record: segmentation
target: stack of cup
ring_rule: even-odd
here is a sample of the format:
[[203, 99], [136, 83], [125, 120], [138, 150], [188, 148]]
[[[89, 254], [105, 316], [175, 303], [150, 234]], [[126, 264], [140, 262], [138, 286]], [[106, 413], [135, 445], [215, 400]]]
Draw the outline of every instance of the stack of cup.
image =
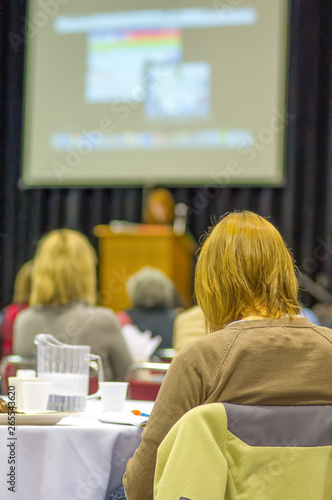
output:
[[50, 384], [36, 377], [36, 372], [32, 370], [18, 370], [15, 377], [8, 377], [8, 394], [15, 407], [21, 412], [43, 412], [47, 410], [49, 391]]

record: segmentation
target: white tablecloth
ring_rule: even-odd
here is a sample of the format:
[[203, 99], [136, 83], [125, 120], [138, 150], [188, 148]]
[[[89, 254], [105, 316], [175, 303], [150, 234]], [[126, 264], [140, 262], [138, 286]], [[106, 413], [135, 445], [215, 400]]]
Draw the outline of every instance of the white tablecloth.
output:
[[[0, 500], [108, 500], [109, 493], [121, 485], [121, 479], [128, 461], [140, 443], [142, 429], [134, 426], [101, 423], [97, 419], [101, 409], [99, 401], [90, 401], [86, 412], [77, 416], [68, 418], [53, 426], [16, 426], [16, 484], [15, 493], [8, 491], [7, 476], [9, 472], [8, 455], [8, 434], [6, 426], [0, 426]], [[126, 401], [126, 409], [131, 410], [137, 408], [149, 414], [154, 403]]]

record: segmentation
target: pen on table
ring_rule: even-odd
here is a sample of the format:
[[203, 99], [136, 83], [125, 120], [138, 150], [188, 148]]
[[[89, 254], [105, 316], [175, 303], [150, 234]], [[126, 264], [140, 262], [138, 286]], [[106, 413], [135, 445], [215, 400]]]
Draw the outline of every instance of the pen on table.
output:
[[138, 410], [132, 410], [132, 412], [133, 414], [138, 416], [149, 417], [150, 415], [146, 413], [142, 412]]

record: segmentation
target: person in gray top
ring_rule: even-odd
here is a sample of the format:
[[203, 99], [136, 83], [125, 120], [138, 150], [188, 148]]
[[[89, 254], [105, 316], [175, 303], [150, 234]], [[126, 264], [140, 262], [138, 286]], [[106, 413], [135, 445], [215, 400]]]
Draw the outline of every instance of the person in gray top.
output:
[[173, 326], [176, 315], [174, 310], [175, 288], [173, 282], [160, 270], [148, 266], [143, 268], [128, 279], [127, 284], [127, 293], [133, 307], [123, 312], [118, 313], [118, 319], [122, 325], [129, 323], [136, 325], [141, 331], [150, 330], [154, 336], [159, 334], [162, 339], [159, 349], [166, 349], [172, 347]]
[[13, 353], [26, 357], [36, 357], [36, 347], [33, 340], [37, 333], [50, 333], [58, 340], [69, 345], [90, 345], [92, 353], [101, 357], [104, 369], [105, 380], [125, 380], [129, 369], [133, 361], [115, 315], [111, 310], [101, 307], [95, 307], [96, 299], [96, 256], [94, 250], [84, 235], [68, 229], [53, 230], [39, 242], [33, 264], [31, 296], [28, 308], [17, 316], [14, 325]]

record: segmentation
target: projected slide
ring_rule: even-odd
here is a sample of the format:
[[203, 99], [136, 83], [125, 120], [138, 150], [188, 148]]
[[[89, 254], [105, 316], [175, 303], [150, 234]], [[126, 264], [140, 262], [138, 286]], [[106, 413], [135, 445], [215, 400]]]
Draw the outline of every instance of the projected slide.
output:
[[[25, 113], [23, 180], [27, 186], [38, 186], [156, 184], [181, 185], [212, 184], [228, 175], [228, 184], [277, 184], [283, 181], [283, 158], [287, 12], [287, 2], [283, 0], [257, 0], [237, 2], [238, 6], [231, 6], [219, 0], [213, 3], [202, 0], [192, 0], [189, 8], [186, 0], [151, 1], [139, 0], [72, 0], [56, 10], [28, 43]], [[41, 8], [38, 0], [30, 0], [29, 19], [33, 22]]]
[[88, 67], [86, 75], [86, 101], [91, 102], [104, 102], [113, 101], [126, 102], [131, 98], [142, 101], [143, 95], [132, 95], [133, 86], [143, 88], [146, 64], [152, 62], [168, 62], [172, 63], [180, 61], [182, 56], [181, 35], [180, 30], [167, 30], [131, 31], [123, 31], [97, 32], [88, 35], [87, 46], [87, 61]]
[[203, 117], [208, 116], [210, 109], [210, 66], [204, 62], [178, 64], [163, 65], [164, 77], [159, 81], [154, 81], [153, 74], [148, 72], [147, 77], [148, 82], [145, 109], [147, 117], [153, 118], [170, 117], [182, 118], [189, 117]]

